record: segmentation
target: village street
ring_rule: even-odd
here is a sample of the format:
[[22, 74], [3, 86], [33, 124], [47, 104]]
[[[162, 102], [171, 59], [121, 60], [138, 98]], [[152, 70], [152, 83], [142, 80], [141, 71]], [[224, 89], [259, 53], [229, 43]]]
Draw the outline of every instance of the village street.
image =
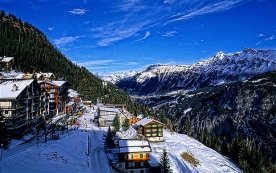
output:
[[110, 173], [112, 173], [105, 153], [103, 149], [103, 143], [102, 136], [104, 128], [100, 128], [92, 121], [93, 117], [93, 112], [89, 110], [77, 120], [81, 123], [77, 129], [72, 128], [68, 130], [59, 131], [59, 139], [55, 140], [49, 139], [45, 144], [44, 137], [40, 138], [38, 146], [36, 140], [29, 143], [25, 143], [21, 145], [15, 145], [21, 142], [19, 141], [13, 141], [11, 148], [2, 152], [3, 156], [0, 166], [0, 172], [65, 172], [69, 172]]

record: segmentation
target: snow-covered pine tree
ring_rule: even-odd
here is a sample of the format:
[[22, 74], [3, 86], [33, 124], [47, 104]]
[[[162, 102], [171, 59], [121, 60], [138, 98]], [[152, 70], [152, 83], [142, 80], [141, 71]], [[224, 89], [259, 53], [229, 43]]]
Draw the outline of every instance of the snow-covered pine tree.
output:
[[172, 170], [170, 168], [170, 162], [168, 154], [166, 147], [164, 147], [160, 157], [159, 164], [161, 168], [162, 171], [163, 169], [163, 173], [172, 173]]
[[110, 126], [109, 125], [108, 131], [104, 133], [103, 132], [104, 147], [107, 148], [114, 148], [115, 146], [115, 132], [112, 131]]
[[114, 127], [114, 131], [119, 131], [120, 129], [120, 120], [118, 115], [116, 113], [116, 115], [113, 120], [112, 125]]

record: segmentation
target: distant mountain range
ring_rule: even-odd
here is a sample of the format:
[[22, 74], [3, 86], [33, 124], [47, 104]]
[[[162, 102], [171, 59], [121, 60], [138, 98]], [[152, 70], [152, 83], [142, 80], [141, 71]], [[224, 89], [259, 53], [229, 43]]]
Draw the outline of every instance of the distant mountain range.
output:
[[258, 74], [270, 71], [276, 70], [276, 50], [257, 50], [246, 48], [241, 52], [239, 52], [232, 54], [224, 54], [223, 52], [219, 52], [212, 58], [188, 66], [174, 65], [154, 65], [150, 66], [145, 70], [131, 77], [126, 78], [122, 78], [118, 81], [119, 78], [114, 79], [113, 82], [117, 80], [116, 85], [120, 88], [126, 91], [132, 95], [144, 95], [142, 96], [153, 94], [164, 94], [164, 92], [168, 92], [180, 90], [193, 90], [209, 86], [214, 86], [248, 79]]
[[121, 80], [126, 78], [131, 77], [138, 73], [138, 71], [133, 70], [131, 71], [127, 71], [116, 73], [111, 74], [107, 75], [105, 74], [95, 73], [93, 74], [99, 77], [103, 80], [107, 82], [111, 82], [111, 83], [115, 84]]

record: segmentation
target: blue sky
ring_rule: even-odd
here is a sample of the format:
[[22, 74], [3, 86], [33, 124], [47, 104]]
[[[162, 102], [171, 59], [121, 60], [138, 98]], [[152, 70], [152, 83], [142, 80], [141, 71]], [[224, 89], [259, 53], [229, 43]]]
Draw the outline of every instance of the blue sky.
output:
[[54, 46], [62, 52], [67, 58], [81, 66], [86, 67], [90, 72], [107, 74], [117, 72], [140, 69], [145, 69], [148, 65], [155, 64], [171, 64], [188, 65], [214, 56], [217, 52], [222, 51], [226, 53], [233, 53], [241, 51], [245, 48], [264, 49], [276, 49], [276, 0], [220, 0], [222, 1], [210, 0], [206, 1], [200, 0], [57, 0], [0, 0], [0, 9], [5, 11], [6, 14], [11, 13], [25, 22], [29, 22], [43, 32]]

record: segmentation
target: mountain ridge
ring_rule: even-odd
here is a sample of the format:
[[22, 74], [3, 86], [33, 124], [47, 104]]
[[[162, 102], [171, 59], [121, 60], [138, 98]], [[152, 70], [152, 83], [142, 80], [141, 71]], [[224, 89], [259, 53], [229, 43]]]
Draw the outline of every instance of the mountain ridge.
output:
[[257, 50], [246, 48], [241, 52], [226, 54], [219, 52], [211, 58], [206, 60], [200, 61], [189, 66], [173, 65], [156, 65], [150, 66], [145, 70], [131, 77], [120, 80], [116, 84], [118, 87], [135, 95], [145, 95], [162, 92], [177, 90], [181, 89], [188, 90], [200, 88], [211, 85], [219, 85], [222, 83], [229, 83], [248, 79], [253, 76], [259, 74], [269, 71], [272, 71], [276, 69], [276, 50], [271, 49], [267, 50]]

